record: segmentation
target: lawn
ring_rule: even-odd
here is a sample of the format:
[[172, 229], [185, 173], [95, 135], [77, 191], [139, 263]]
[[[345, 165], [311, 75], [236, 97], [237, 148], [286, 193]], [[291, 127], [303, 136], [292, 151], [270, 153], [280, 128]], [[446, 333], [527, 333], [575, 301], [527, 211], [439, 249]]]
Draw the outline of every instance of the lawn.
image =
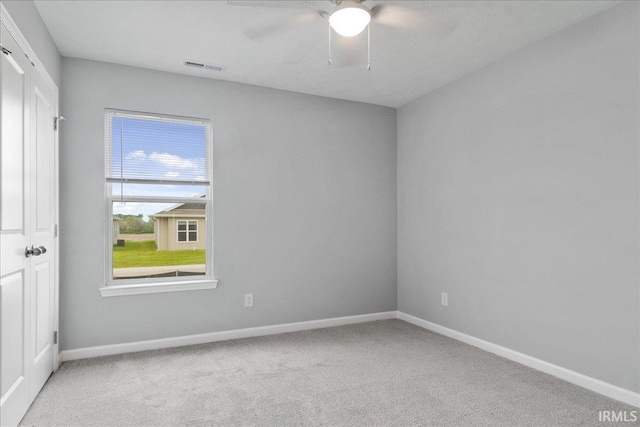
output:
[[205, 250], [160, 251], [156, 251], [156, 246], [154, 241], [141, 241], [137, 242], [131, 241], [126, 241], [125, 246], [113, 246], [113, 268], [140, 267], [156, 266], [179, 265], [205, 264]]

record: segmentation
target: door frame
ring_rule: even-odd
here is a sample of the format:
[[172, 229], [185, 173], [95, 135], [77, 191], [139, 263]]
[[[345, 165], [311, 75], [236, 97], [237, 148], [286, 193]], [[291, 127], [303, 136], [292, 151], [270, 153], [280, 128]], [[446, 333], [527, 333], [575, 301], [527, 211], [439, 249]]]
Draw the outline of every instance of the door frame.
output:
[[[54, 372], [58, 369], [61, 360], [59, 346], [59, 257], [59, 161], [59, 130], [54, 132], [54, 221], [58, 230], [54, 236], [55, 247], [54, 256], [54, 331], [58, 331], [58, 342], [54, 344], [54, 355], [53, 366]], [[42, 77], [45, 82], [54, 93], [54, 116], [59, 118], [59, 89], [44, 66], [39, 60], [37, 56], [16, 24], [3, 4], [0, 2], [0, 21], [6, 28], [30, 61], [38, 74]], [[50, 125], [53, 125], [53, 117]]]

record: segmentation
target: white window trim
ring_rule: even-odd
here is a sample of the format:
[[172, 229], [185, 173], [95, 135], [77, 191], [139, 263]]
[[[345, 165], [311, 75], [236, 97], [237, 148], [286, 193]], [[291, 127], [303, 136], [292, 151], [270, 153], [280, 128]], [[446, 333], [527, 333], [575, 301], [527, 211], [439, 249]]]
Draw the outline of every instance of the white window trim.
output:
[[[217, 288], [218, 280], [214, 279], [214, 265], [213, 256], [214, 252], [213, 223], [213, 192], [212, 185], [208, 185], [204, 199], [198, 199], [179, 197], [170, 197], [164, 198], [145, 196], [114, 196], [111, 191], [111, 185], [106, 181], [107, 170], [105, 170], [105, 255], [105, 286], [98, 289], [103, 297], [107, 297], [198, 290], [213, 289]], [[113, 279], [113, 250], [112, 252], [113, 238], [112, 203], [121, 201], [127, 202], [188, 203], [201, 203], [205, 205], [205, 219], [206, 247], [207, 261], [205, 265], [205, 276], [187, 276], [183, 279], [177, 280], [173, 277], [161, 278]], [[175, 118], [184, 121], [185, 119], [209, 125], [207, 148], [210, 154], [213, 150], [211, 125], [209, 120], [157, 114], [141, 113], [130, 111], [105, 109], [105, 113], [114, 111], [121, 114], [142, 115], [166, 118]], [[209, 170], [209, 183], [213, 182], [213, 169], [211, 164]], [[105, 145], [110, 137], [105, 130]], [[209, 160], [213, 163], [211, 154]], [[197, 237], [199, 238], [199, 229]]]
[[[197, 243], [199, 238], [198, 220], [177, 220], [176, 218], [176, 242], [180, 244], [189, 243]], [[185, 231], [182, 231], [183, 232], [187, 233], [186, 238], [188, 240], [180, 241], [179, 238], [179, 233], [181, 232], [178, 227], [180, 222], [185, 222], [187, 227]], [[196, 226], [195, 233], [196, 231], [196, 240], [189, 240], [189, 232], [193, 232], [189, 228], [189, 223], [191, 222], [195, 222]]]
[[111, 285], [100, 288], [101, 296], [108, 297], [157, 293], [174, 292], [200, 290], [213, 289], [217, 288], [218, 280], [213, 280], [190, 281], [186, 281], [159, 283], [119, 285]]

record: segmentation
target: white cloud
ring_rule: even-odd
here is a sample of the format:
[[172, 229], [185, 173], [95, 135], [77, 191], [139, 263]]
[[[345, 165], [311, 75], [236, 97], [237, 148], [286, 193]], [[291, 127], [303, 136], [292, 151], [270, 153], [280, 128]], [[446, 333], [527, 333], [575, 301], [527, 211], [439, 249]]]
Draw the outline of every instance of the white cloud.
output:
[[180, 173], [178, 172], [174, 172], [170, 171], [170, 172], [165, 173], [165, 177], [168, 178], [176, 178], [180, 177]]
[[187, 159], [174, 155], [166, 153], [155, 153], [155, 152], [149, 155], [149, 159], [161, 164], [162, 165], [170, 168], [181, 169], [197, 169], [198, 165], [191, 159]]
[[147, 157], [143, 150], [137, 150], [129, 153], [126, 157], [126, 159], [130, 160], [134, 159], [138, 159], [143, 160]]

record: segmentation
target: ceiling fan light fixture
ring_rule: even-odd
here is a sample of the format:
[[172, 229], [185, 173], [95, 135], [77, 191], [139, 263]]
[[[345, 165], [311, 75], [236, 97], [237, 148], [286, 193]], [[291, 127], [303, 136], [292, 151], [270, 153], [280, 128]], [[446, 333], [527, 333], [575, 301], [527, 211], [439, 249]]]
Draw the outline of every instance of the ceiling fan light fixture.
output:
[[367, 26], [370, 22], [371, 16], [367, 7], [361, 5], [358, 1], [352, 0], [344, 0], [340, 5], [329, 17], [329, 25], [340, 35], [346, 37], [352, 37], [361, 33]]

